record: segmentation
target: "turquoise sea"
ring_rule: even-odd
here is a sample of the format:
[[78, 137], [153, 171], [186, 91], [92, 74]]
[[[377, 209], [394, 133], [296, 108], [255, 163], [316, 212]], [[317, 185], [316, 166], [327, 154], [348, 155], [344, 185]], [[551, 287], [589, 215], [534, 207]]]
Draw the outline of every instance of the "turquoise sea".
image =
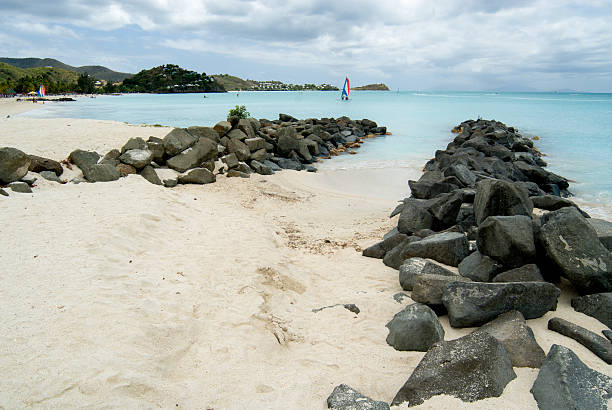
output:
[[359, 155], [347, 155], [324, 163], [328, 169], [379, 168], [394, 168], [416, 163], [424, 165], [437, 149], [444, 149], [453, 136], [450, 129], [464, 120], [481, 118], [498, 120], [519, 129], [525, 136], [539, 136], [536, 146], [547, 155], [548, 169], [573, 181], [569, 189], [590, 208], [603, 208], [610, 215], [612, 195], [612, 94], [560, 93], [528, 93], [377, 91], [353, 91], [350, 101], [340, 101], [340, 92], [248, 92], [217, 94], [191, 94], [99, 96], [95, 98], [79, 98], [77, 102], [49, 104], [21, 115], [42, 118], [59, 117], [101, 119], [140, 124], [158, 124], [182, 127], [194, 125], [213, 125], [227, 116], [227, 112], [236, 105], [245, 105], [252, 116], [258, 118], [277, 119], [280, 112], [299, 118], [338, 117], [345, 115], [353, 119], [367, 118], [387, 127], [392, 135], [369, 141], [361, 147]]

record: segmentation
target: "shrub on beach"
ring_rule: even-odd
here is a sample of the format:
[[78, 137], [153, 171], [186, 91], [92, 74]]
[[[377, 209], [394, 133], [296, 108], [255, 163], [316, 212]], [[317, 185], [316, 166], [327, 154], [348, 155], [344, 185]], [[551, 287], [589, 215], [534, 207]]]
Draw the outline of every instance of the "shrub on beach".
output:
[[246, 110], [246, 106], [244, 105], [240, 106], [236, 105], [235, 108], [229, 110], [228, 117], [237, 117], [243, 119], [247, 119], [250, 115], [250, 113]]

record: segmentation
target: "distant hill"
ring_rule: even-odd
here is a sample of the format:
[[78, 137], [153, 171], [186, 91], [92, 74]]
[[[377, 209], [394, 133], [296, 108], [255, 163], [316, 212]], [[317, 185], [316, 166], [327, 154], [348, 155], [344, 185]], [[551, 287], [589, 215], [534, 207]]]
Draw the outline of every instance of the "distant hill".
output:
[[200, 74], [194, 71], [185, 70], [177, 65], [168, 64], [141, 71], [130, 78], [126, 78], [123, 82], [123, 87], [126, 91], [154, 93], [189, 93], [212, 92], [225, 92], [225, 88], [212, 77], [204, 73]]
[[377, 84], [371, 84], [363, 86], [355, 87], [352, 88], [352, 90], [366, 90], [385, 91], [389, 91], [389, 88], [383, 83], [379, 83]]
[[102, 66], [88, 66], [74, 67], [66, 64], [58, 60], [49, 58], [12, 58], [0, 57], [0, 62], [6, 63], [16, 67], [25, 69], [32, 68], [38, 68], [51, 67], [81, 74], [85, 73], [98, 79], [110, 82], [120, 82], [127, 78], [131, 77], [133, 74], [114, 71]]
[[78, 76], [77, 72], [67, 70], [60, 68], [41, 67], [29, 68], [19, 68], [3, 62], [0, 62], [0, 82], [13, 81], [17, 81], [22, 78], [26, 77], [39, 78], [47, 78], [55, 82], [76, 83]]
[[228, 91], [247, 90], [252, 90], [256, 87], [256, 82], [251, 80], [244, 80], [238, 77], [226, 74], [215, 74], [211, 76]]

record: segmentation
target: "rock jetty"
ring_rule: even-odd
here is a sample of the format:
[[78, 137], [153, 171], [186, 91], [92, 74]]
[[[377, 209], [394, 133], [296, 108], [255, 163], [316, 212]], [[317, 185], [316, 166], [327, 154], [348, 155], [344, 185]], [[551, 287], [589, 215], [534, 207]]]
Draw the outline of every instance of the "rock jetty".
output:
[[[397, 217], [397, 226], [379, 242], [364, 250], [362, 255], [381, 259], [386, 265], [398, 270], [399, 285], [418, 303], [403, 308], [388, 324], [387, 343], [396, 350], [427, 351], [426, 355], [396, 395], [391, 404], [417, 405], [435, 395], [448, 394], [469, 402], [500, 395], [507, 383], [515, 377], [512, 367], [543, 368], [532, 390], [540, 408], [557, 408], [560, 401], [573, 401], [574, 408], [600, 408], [596, 398], [610, 398], [610, 379], [587, 368], [569, 349], [554, 346], [546, 357], [525, 319], [537, 318], [556, 308], [561, 291], [556, 285], [563, 277], [583, 296], [572, 301], [575, 309], [595, 317], [609, 326], [612, 285], [612, 259], [609, 248], [610, 224], [605, 221], [590, 221], [589, 215], [571, 201], [568, 180], [545, 169], [546, 164], [533, 142], [515, 129], [500, 122], [478, 119], [463, 122], [451, 130], [458, 135], [427, 164], [419, 181], [409, 181], [412, 196], [402, 199], [390, 216]], [[549, 324], [549, 329], [576, 339], [609, 364], [612, 348], [610, 341], [569, 322], [554, 317]], [[592, 374], [595, 381], [587, 385], [575, 384], [565, 397], [549, 393], [557, 387], [546, 386], [544, 379], [551, 377], [554, 360], [563, 355], [574, 359], [564, 362], [562, 372]], [[428, 313], [447, 314], [452, 327], [481, 327], [459, 339], [444, 342], [444, 333], [423, 332], [422, 339], [414, 329], [435, 329], [436, 319], [405, 312], [422, 311], [424, 306], [432, 307]]]
[[[150, 183], [172, 187], [178, 184], [205, 184], [215, 182], [217, 175], [223, 174], [229, 177], [248, 177], [253, 173], [268, 175], [283, 169], [316, 171], [314, 164], [323, 159], [329, 159], [342, 153], [355, 154], [357, 149], [369, 138], [386, 134], [387, 128], [367, 119], [353, 120], [347, 117], [299, 120], [287, 114], [279, 114], [279, 120], [229, 117], [227, 121], [218, 122], [214, 127], [193, 126], [186, 128], [175, 128], [163, 138], [132, 138], [121, 147], [104, 154], [76, 149], [61, 164], [51, 159], [30, 155], [11, 147], [0, 148], [0, 186], [7, 186], [15, 191], [9, 184], [20, 181], [30, 171], [50, 180], [62, 182], [59, 178], [63, 172], [62, 164], [67, 167], [77, 166], [82, 172], [86, 182], [110, 182], [131, 174], [139, 174]], [[162, 180], [157, 171], [163, 168], [173, 170], [176, 177]], [[77, 179], [69, 182], [79, 183], [84, 181]]]

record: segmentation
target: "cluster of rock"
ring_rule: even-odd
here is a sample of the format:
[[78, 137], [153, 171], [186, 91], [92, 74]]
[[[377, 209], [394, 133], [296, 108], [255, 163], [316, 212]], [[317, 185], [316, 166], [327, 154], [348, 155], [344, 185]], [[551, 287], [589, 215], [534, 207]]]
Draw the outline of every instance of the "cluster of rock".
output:
[[[357, 153], [353, 149], [358, 147], [368, 138], [386, 134], [386, 129], [367, 119], [353, 120], [347, 117], [298, 120], [286, 114], [280, 114], [278, 120], [230, 118], [211, 127], [194, 126], [187, 128], [175, 128], [163, 138], [150, 137], [146, 141], [141, 138], [132, 138], [120, 149], [114, 149], [104, 155], [91, 151], [75, 150], [68, 157], [65, 164], [78, 166], [86, 182], [104, 182], [116, 180], [123, 176], [138, 173], [151, 183], [171, 187], [181, 184], [206, 184], [216, 181], [216, 174], [225, 174], [229, 177], [248, 177], [253, 172], [266, 175], [285, 169], [317, 171], [312, 164], [323, 158], [329, 158], [342, 152]], [[11, 189], [21, 192], [32, 191], [21, 180], [28, 171], [39, 172], [42, 177], [58, 182], [63, 170], [59, 161], [28, 155], [14, 148], [0, 148], [0, 185], [8, 184]], [[177, 177], [162, 181], [155, 170], [164, 167], [176, 171]], [[85, 181], [76, 178], [76, 183]]]
[[[401, 201], [391, 216], [399, 215], [397, 227], [383, 237], [382, 241], [364, 250], [363, 255], [382, 259], [385, 264], [399, 270], [399, 284], [416, 303], [406, 307], [389, 322], [388, 344], [398, 350], [428, 352], [390, 404], [418, 405], [434, 395], [449, 394], [468, 402], [501, 395], [506, 384], [516, 377], [512, 367], [529, 367], [541, 369], [531, 391], [540, 408], [607, 408], [607, 400], [612, 397], [612, 379], [589, 368], [569, 349], [555, 345], [546, 356], [525, 319], [537, 318], [554, 309], [561, 292], [555, 283], [567, 279], [582, 296], [571, 301], [576, 310], [596, 318], [610, 328], [612, 321], [612, 261], [610, 239], [612, 223], [591, 218], [569, 199], [568, 180], [544, 169], [545, 164], [531, 140], [522, 136], [513, 128], [496, 121], [469, 120], [452, 130], [458, 134], [445, 150], [436, 152], [435, 157], [426, 164], [424, 173], [418, 181], [409, 181], [412, 196]], [[549, 320], [549, 329], [577, 340], [607, 363], [612, 363], [612, 345], [609, 340], [577, 325], [559, 318]], [[437, 317], [447, 313], [451, 327], [480, 327], [461, 339], [444, 341], [444, 331]], [[578, 376], [582, 381], [567, 387]]]

